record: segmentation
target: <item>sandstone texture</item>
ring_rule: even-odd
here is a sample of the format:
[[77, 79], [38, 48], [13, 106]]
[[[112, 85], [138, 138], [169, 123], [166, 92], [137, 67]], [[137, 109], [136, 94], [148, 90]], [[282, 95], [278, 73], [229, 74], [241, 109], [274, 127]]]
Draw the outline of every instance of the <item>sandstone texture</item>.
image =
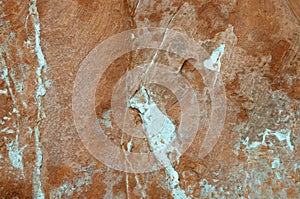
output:
[[[110, 0], [0, 0], [0, 176], [0, 198], [92, 198], [155, 198], [288, 198], [293, 199], [300, 198], [300, 2], [295, 0]], [[141, 131], [152, 129], [150, 123], [157, 120], [146, 117], [155, 109], [139, 105], [140, 102], [131, 100], [131, 105], [127, 105], [129, 119], [120, 125], [117, 120], [125, 114], [117, 108], [125, 106], [126, 96], [139, 96], [155, 105], [156, 116], [168, 122], [157, 132], [178, 129], [185, 112], [180, 105], [181, 99], [170, 89], [154, 84], [148, 85], [148, 92], [141, 94], [143, 77], [128, 79], [128, 72], [137, 69], [144, 64], [162, 64], [167, 66], [190, 85], [198, 103], [197, 112], [200, 121], [193, 117], [186, 122], [192, 125], [199, 125], [195, 136], [187, 149], [181, 154], [166, 154], [154, 156], [164, 167], [150, 172], [124, 172], [104, 163], [88, 150], [76, 128], [73, 101], [74, 96], [89, 93], [88, 89], [74, 94], [75, 80], [83, 63], [104, 64], [85, 59], [93, 49], [108, 38], [124, 31], [150, 27], [163, 28], [164, 32], [155, 38], [161, 47], [168, 40], [169, 30], [176, 30], [195, 40], [199, 48], [205, 50], [201, 64], [215, 79], [209, 80], [211, 89], [223, 88], [225, 105], [215, 108], [214, 103], [220, 103], [217, 97], [222, 90], [216, 90], [216, 97], [209, 90], [205, 77], [195, 69], [193, 57], [180, 57], [165, 50], [153, 49], [134, 50], [120, 56], [109, 65], [97, 82], [95, 95], [94, 108], [98, 123], [108, 140], [123, 152], [148, 153], [154, 150], [154, 142], [140, 135]], [[219, 137], [213, 137], [209, 145], [204, 141], [207, 130], [221, 128]], [[189, 48], [189, 44], [177, 42], [173, 45], [179, 50]], [[117, 161], [117, 152], [112, 150], [105, 158]], [[209, 126], [211, 120], [224, 114], [224, 120]], [[106, 147], [104, 142], [93, 147], [96, 153]], [[137, 34], [130, 37], [132, 45], [138, 45]], [[185, 89], [181, 81], [173, 81], [172, 85]], [[127, 43], [125, 39], [117, 45], [121, 48]], [[130, 88], [120, 86], [123, 78], [124, 85], [130, 84]], [[192, 107], [191, 102], [186, 102], [186, 107]], [[202, 152], [212, 147], [208, 154]], [[164, 79], [159, 71], [158, 79]], [[184, 133], [189, 133], [187, 126]], [[92, 103], [88, 100], [81, 103]]]

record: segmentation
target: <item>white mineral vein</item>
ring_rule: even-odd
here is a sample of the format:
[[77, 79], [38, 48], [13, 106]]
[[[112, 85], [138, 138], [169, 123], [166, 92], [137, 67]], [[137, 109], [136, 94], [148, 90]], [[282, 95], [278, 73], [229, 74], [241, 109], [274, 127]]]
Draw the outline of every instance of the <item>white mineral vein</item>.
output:
[[163, 113], [162, 113], [158, 107], [148, 94], [146, 89], [142, 86], [140, 90], [130, 99], [130, 104], [132, 108], [139, 110], [143, 123], [143, 128], [145, 129], [149, 144], [153, 151], [157, 160], [164, 166], [171, 191], [174, 198], [182, 199], [187, 198], [185, 191], [181, 189], [179, 181], [179, 175], [177, 171], [173, 167], [170, 160], [165, 152], [160, 149], [166, 148], [169, 143], [175, 138], [175, 126], [171, 120]]
[[44, 72], [47, 65], [41, 46], [40, 41], [40, 24], [39, 15], [36, 4], [36, 0], [32, 0], [32, 3], [29, 9], [29, 15], [33, 15], [33, 25], [35, 32], [35, 50], [37, 57], [39, 65], [36, 70], [37, 84], [37, 89], [35, 97], [37, 101], [38, 110], [37, 117], [37, 121], [36, 125], [34, 129], [35, 138], [36, 152], [36, 165], [33, 178], [33, 188], [34, 198], [42, 199], [46, 197], [45, 196], [42, 187], [41, 176], [42, 156], [42, 152], [40, 140], [40, 123], [44, 120], [46, 116], [43, 110], [43, 97], [46, 93], [45, 84], [42, 77], [42, 73]]

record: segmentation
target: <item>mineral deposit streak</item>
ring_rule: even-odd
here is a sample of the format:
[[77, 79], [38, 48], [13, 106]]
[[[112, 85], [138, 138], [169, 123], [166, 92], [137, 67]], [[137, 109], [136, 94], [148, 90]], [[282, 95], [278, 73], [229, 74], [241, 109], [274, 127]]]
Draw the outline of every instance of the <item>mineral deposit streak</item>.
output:
[[156, 158], [165, 168], [167, 178], [173, 197], [180, 199], [188, 198], [185, 193], [185, 191], [181, 189], [179, 181], [179, 175], [172, 165], [170, 160], [164, 150], [167, 146], [175, 137], [175, 126], [171, 120], [163, 113], [162, 113], [158, 107], [149, 95], [145, 87], [142, 86], [138, 92], [130, 99], [130, 103], [131, 107], [137, 109], [140, 113], [143, 123], [143, 128], [145, 129], [148, 140], [150, 146], [153, 151]]
[[45, 84], [43, 79], [42, 74], [47, 66], [47, 64], [41, 47], [40, 40], [40, 25], [39, 14], [37, 9], [36, 0], [33, 0], [31, 5], [29, 9], [29, 13], [33, 18], [33, 25], [35, 33], [35, 50], [37, 57], [39, 65], [36, 70], [37, 84], [37, 89], [35, 97], [37, 101], [38, 111], [37, 116], [37, 120], [36, 125], [34, 129], [35, 140], [36, 152], [36, 158], [35, 169], [33, 173], [33, 197], [40, 199], [46, 198], [45, 197], [42, 187], [41, 176], [42, 156], [43, 156], [41, 147], [40, 138], [40, 125], [42, 121], [46, 118], [46, 116], [43, 110], [43, 98], [46, 93]]

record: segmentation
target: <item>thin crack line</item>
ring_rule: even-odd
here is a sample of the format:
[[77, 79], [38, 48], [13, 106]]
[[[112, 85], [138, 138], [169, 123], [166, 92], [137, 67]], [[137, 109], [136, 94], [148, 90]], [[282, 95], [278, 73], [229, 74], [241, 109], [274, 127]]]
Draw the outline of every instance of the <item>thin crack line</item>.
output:
[[142, 0], [138, 0], [138, 2], [136, 4], [134, 11], [134, 18], [136, 16], [137, 10], [140, 4], [140, 1]]
[[173, 21], [180, 10], [182, 6], [183, 5], [179, 6], [175, 12], [172, 16], [167, 25], [164, 32], [163, 38], [160, 44], [158, 49], [156, 51], [153, 57], [152, 58], [150, 65], [148, 66], [146, 70], [142, 75], [142, 83], [146, 83], [147, 82], [143, 82], [143, 78], [144, 79], [146, 75], [153, 66], [155, 64], [158, 54], [159, 49], [161, 49], [167, 37], [167, 35], [169, 28], [170, 25]]
[[[129, 86], [131, 82], [127, 82], [131, 80], [130, 77], [132, 77], [132, 73], [131, 71], [127, 69], [126, 74], [126, 81], [125, 79], [126, 87], [126, 101], [128, 104], [130, 96], [127, 94], [129, 92], [130, 88]], [[130, 161], [129, 161], [125, 152], [124, 143], [124, 135], [122, 132], [121, 141], [122, 149], [124, 154], [125, 160], [126, 161], [125, 164], [126, 171], [127, 171], [127, 164], [130, 166], [131, 170], [134, 171], [134, 170], [132, 165]], [[130, 198], [129, 192], [130, 194], [129, 188], [128, 173], [126, 172], [126, 194], [128, 199]], [[138, 188], [142, 188], [138, 178], [135, 172], [133, 172], [136, 182], [137, 182]], [[128, 107], [129, 107], [127, 104], [126, 109], [125, 116], [123, 120], [123, 128], [121, 129], [124, 129], [125, 122], [128, 111]], [[143, 189], [142, 191], [142, 195], [145, 199], [146, 195]], [[127, 144], [127, 151], [130, 152], [131, 152], [131, 148], [129, 149]], [[132, 138], [131, 136], [130, 142], [132, 142]]]
[[[126, 177], [126, 194], [128, 199], [130, 199], [129, 188], [129, 183], [128, 179], [127, 166], [126, 162], [128, 162], [130, 165], [130, 163], [127, 158], [125, 151], [125, 149], [123, 149], [123, 147], [122, 147], [122, 151], [123, 151], [125, 159], [126, 163], [125, 161]], [[125, 84], [126, 88], [126, 103], [128, 103], [129, 96], [127, 94], [129, 89], [128, 88], [128, 83], [127, 85], [128, 78], [130, 71], [129, 72], [127, 67], [126, 74], [126, 78], [125, 76], [126, 80], [125, 79], [126, 86]], [[125, 118], [124, 116], [123, 121], [123, 125], [122, 129], [124, 129], [125, 121], [126, 116], [128, 112], [128, 106], [126, 106]], [[124, 142], [124, 134], [125, 132], [122, 133], [121, 142], [121, 147], [122, 145], [123, 146]], [[131, 169], [133, 169], [132, 167], [131, 165]]]

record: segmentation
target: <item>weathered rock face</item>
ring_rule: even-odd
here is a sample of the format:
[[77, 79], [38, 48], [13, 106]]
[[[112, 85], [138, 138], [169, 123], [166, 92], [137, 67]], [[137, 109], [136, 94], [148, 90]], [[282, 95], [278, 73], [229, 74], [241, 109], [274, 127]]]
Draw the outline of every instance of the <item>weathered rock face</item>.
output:
[[[299, 198], [300, 176], [300, 45], [299, 37], [300, 31], [299, 20], [300, 6], [297, 0], [230, 0], [202, 1], [191, 0], [179, 1], [116, 0], [106, 1], [81, 0], [25, 1], [6, 0], [0, 2], [1, 26], [0, 45], [0, 175], [0, 198], [199, 198], [262, 198]], [[128, 173], [114, 169], [113, 165], [108, 166], [91, 154], [84, 144], [76, 129], [72, 107], [73, 89], [76, 76], [89, 52], [109, 37], [126, 30], [147, 27], [158, 27], [180, 31], [197, 41], [200, 47], [206, 50], [210, 61], [200, 66], [214, 72], [217, 84], [223, 82], [226, 95], [226, 115], [221, 134], [211, 152], [202, 158], [201, 153], [203, 141], [213, 115], [213, 96], [208, 90], [205, 80], [188, 58], [179, 58], [174, 54], [155, 49], [134, 50], [119, 57], [105, 70], [98, 82], [95, 98], [95, 110], [99, 123], [109, 140], [118, 148], [128, 152], [150, 153], [156, 147], [145, 137], [134, 137], [132, 128], [123, 132], [112, 110], [112, 104], [122, 104], [126, 99], [118, 92], [120, 78], [126, 77], [127, 72], [146, 63], [159, 63], [169, 66], [185, 79], [194, 91], [199, 103], [200, 126], [196, 135], [188, 149], [172, 163], [159, 158], [164, 168], [146, 173]], [[148, 85], [149, 95], [160, 110], [161, 117], [178, 129], [182, 118], [180, 100], [172, 91], [159, 85]], [[147, 118], [141, 114], [141, 109], [127, 106], [133, 129], [145, 130]], [[143, 78], [132, 78], [132, 90], [127, 91], [130, 98], [141, 86]], [[162, 46], [167, 39], [168, 31], [156, 38]], [[132, 45], [137, 44], [137, 35], [133, 35]], [[114, 150], [110, 152], [111, 159], [118, 156]], [[186, 43], [173, 43], [181, 49]], [[194, 119], [190, 125], [196, 125]], [[105, 145], [99, 145], [100, 151]]]

